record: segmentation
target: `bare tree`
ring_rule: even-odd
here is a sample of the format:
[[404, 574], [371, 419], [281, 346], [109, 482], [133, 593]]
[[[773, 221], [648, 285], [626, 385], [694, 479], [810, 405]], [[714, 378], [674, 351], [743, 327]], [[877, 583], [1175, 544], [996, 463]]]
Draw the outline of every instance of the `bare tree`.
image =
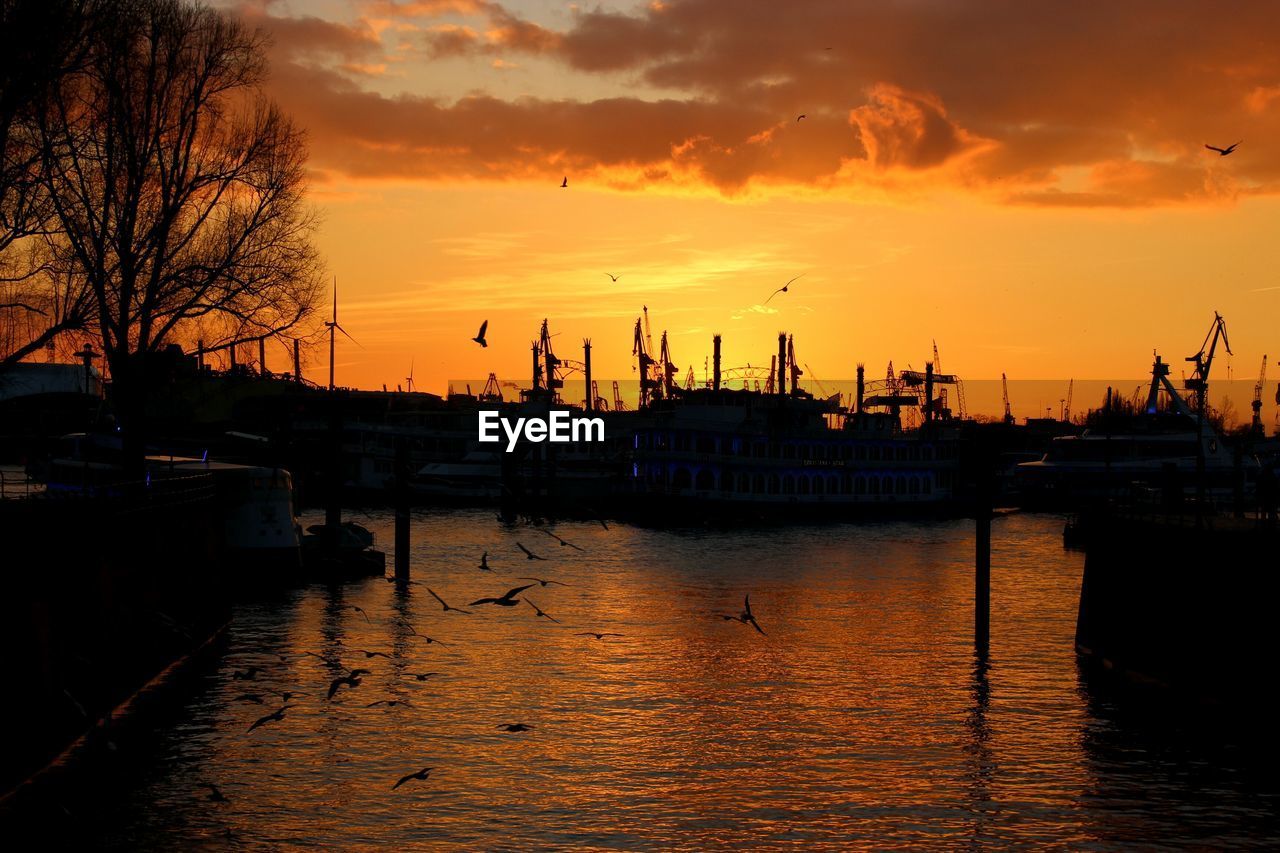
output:
[[149, 354], [186, 338], [198, 324], [203, 333], [222, 335], [212, 345], [241, 336], [297, 331], [311, 316], [321, 293], [320, 263], [313, 245], [314, 214], [304, 201], [305, 144], [301, 133], [260, 90], [266, 70], [262, 37], [216, 11], [180, 0], [123, 0], [94, 27], [87, 62], [56, 85], [43, 116], [44, 177], [60, 239], [51, 265], [62, 273], [85, 283], [94, 296], [99, 332], [129, 444], [142, 439]]
[[52, 209], [45, 184], [41, 179], [42, 149], [38, 120], [53, 87], [84, 60], [89, 24], [94, 19], [88, 0], [0, 0], [0, 366], [19, 360], [51, 343], [62, 332], [85, 328], [92, 315], [93, 299], [81, 282], [51, 274], [49, 245]]

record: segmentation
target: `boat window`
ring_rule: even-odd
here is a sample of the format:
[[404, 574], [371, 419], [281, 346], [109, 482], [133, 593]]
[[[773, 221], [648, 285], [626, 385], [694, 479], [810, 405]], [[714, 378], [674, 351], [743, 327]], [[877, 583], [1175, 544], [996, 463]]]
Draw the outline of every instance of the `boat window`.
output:
[[827, 491], [831, 494], [839, 494], [841, 491], [839, 478], [834, 475], [828, 478]]
[[785, 444], [782, 449], [782, 457], [785, 459], [791, 459], [795, 458], [795, 447], [790, 444]]
[[806, 495], [810, 493], [810, 481], [808, 477], [803, 475], [797, 476], [797, 490], [799, 494]]
[[909, 480], [909, 493], [915, 495], [920, 493], [920, 482], [918, 477], [911, 477]]
[[780, 489], [779, 477], [775, 474], [774, 474], [769, 476], [768, 487], [768, 494], [777, 494]]
[[906, 478], [902, 476], [896, 477], [896, 494], [903, 495], [907, 493], [907, 485]]
[[854, 481], [854, 495], [862, 495], [866, 493], [867, 489], [866, 479], [862, 476], [857, 476]]
[[878, 495], [880, 491], [880, 481], [878, 477], [873, 476], [868, 479], [868, 492], [873, 495]]
[[795, 478], [790, 474], [785, 474], [783, 480], [783, 494], [795, 494]]
[[822, 477], [820, 476], [814, 478], [812, 486], [813, 493], [819, 495], [823, 494], [825, 491], [825, 484]]
[[709, 491], [714, 488], [715, 482], [714, 472], [709, 468], [704, 468], [698, 472], [696, 479], [696, 489], [700, 491]]

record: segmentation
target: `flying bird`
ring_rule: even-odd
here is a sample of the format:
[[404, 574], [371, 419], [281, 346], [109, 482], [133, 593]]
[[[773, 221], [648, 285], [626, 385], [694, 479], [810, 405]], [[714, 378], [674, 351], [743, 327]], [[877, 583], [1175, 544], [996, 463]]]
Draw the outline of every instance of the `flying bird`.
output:
[[526, 556], [528, 560], [546, 560], [546, 558], [537, 555], [528, 550], [523, 544], [517, 541], [517, 546]]
[[470, 615], [470, 612], [462, 609], [453, 607], [449, 605], [439, 596], [428, 587], [427, 590], [436, 600], [442, 604], [443, 612], [448, 612], [452, 611]]
[[360, 607], [356, 605], [346, 605], [352, 610], [361, 614], [365, 618], [367, 623], [371, 624], [371, 621], [368, 616], [366, 612]]
[[804, 119], [808, 116], [805, 114], [801, 114], [796, 118], [797, 123], [803, 119]]
[[285, 711], [295, 707], [291, 705], [285, 705], [276, 711], [260, 718], [251, 725], [247, 732], [251, 732], [261, 726], [273, 721], [279, 721], [283, 720]]
[[327, 699], [331, 700], [337, 692], [341, 686], [347, 686], [353, 688], [357, 687], [361, 682], [360, 676], [369, 674], [369, 670], [361, 669], [352, 669], [348, 675], [339, 677], [331, 681], [328, 690]]
[[379, 700], [368, 704], [366, 707], [370, 708], [385, 704], [388, 707], [394, 707], [400, 705], [408, 707], [412, 707], [410, 703], [406, 700], [390, 699], [385, 700]]
[[1243, 140], [1240, 140], [1224, 148], [1222, 148], [1206, 144], [1204, 147], [1209, 150], [1217, 152], [1221, 156], [1226, 156], [1232, 153]]
[[523, 600], [534, 609], [537, 617], [546, 618], [553, 622], [560, 624], [560, 621], [550, 616], [536, 606], [533, 602], [526, 598]]
[[407, 622], [401, 622], [403, 626], [408, 628], [413, 635], [423, 640], [429, 644], [436, 643], [444, 646], [448, 646], [448, 644], [417, 632], [413, 625]]
[[414, 678], [419, 682], [423, 682], [427, 680], [431, 677], [435, 676], [440, 673], [433, 671], [423, 673], [413, 674]]
[[482, 555], [481, 563], [479, 565], [479, 569], [486, 571], [493, 571], [488, 564], [487, 557], [487, 550]]
[[475, 606], [485, 604], [491, 604], [499, 606], [511, 607], [516, 605], [520, 599], [513, 598], [514, 596], [523, 591], [535, 585], [529, 584], [510, 589], [500, 597], [488, 597], [479, 599], [470, 603], [469, 606]]
[[789, 293], [789, 285], [804, 275], [803, 273], [788, 281], [784, 286], [773, 292], [764, 304], [767, 305], [772, 298], [780, 293]]
[[606, 272], [605, 274], [610, 278], [612, 282], [616, 283], [622, 274], [616, 275]]
[[540, 532], [545, 534], [558, 541], [561, 546], [571, 547], [581, 552], [586, 552], [583, 548], [567, 541], [557, 535], [551, 531], [539, 528]]
[[543, 579], [529, 576], [531, 577], [519, 577], [516, 579], [527, 580], [531, 580], [537, 582], [540, 586], [544, 587], [551, 585], [569, 586], [570, 585], [558, 581], [547, 579]]
[[251, 666], [244, 670], [238, 670], [234, 671], [232, 676], [233, 680], [255, 680], [258, 673], [261, 671], [259, 667], [255, 666]]
[[366, 650], [364, 649], [356, 648], [352, 651], [363, 653], [367, 660], [376, 657], [380, 657], [388, 659], [392, 659], [390, 654], [383, 652]]
[[593, 637], [598, 640], [602, 640], [606, 637], [621, 637], [625, 635], [618, 633], [613, 633], [605, 632], [601, 633], [593, 632], [580, 632], [574, 635], [581, 636]]
[[765, 636], [765, 633], [759, 625], [751, 611], [749, 600], [749, 595], [744, 596], [744, 609], [739, 615], [723, 614], [719, 614], [720, 618], [729, 621], [737, 621], [745, 625], [748, 624], [752, 626], [761, 634]]
[[567, 188], [568, 186], [567, 180], [567, 176], [565, 176], [562, 181], [561, 188]]
[[512, 724], [499, 724], [495, 727], [508, 732], [523, 732], [531, 730], [535, 727], [521, 723], [516, 723]]
[[207, 795], [207, 799], [213, 802], [224, 803], [229, 802], [229, 799], [223, 795], [218, 786], [212, 783], [204, 782], [206, 783], [199, 783], [198, 787], [208, 788], [210, 793]]
[[393, 785], [392, 790], [395, 790], [407, 782], [414, 780], [426, 780], [429, 774], [434, 768], [430, 767], [426, 767], [421, 770], [407, 775], [401, 778]]
[[478, 333], [472, 340], [477, 343], [483, 348], [487, 348], [487, 342], [485, 338], [488, 323], [487, 319], [483, 321]]

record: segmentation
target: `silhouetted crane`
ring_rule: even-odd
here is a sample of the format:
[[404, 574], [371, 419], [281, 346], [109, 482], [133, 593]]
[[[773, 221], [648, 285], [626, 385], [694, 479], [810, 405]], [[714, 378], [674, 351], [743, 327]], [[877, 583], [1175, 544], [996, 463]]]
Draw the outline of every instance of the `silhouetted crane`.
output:
[[1002, 372], [1002, 390], [1004, 410], [1003, 422], [1007, 424], [1013, 424], [1015, 420], [1011, 412], [1010, 402], [1007, 384], [1007, 376]]

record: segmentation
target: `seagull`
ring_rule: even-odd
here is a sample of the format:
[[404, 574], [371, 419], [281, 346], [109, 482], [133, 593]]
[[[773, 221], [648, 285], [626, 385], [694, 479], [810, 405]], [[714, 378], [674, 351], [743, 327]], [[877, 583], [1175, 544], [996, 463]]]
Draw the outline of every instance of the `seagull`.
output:
[[530, 551], [521, 543], [517, 541], [517, 545], [520, 550], [524, 552], [528, 560], [545, 560], [547, 558], [536, 555]]
[[797, 123], [803, 119], [804, 119], [808, 116], [805, 114], [801, 114], [796, 118]]
[[744, 610], [738, 615], [720, 614], [721, 618], [727, 621], [736, 621], [753, 626], [760, 633], [765, 636], [765, 633], [756, 621], [754, 616], [751, 611], [749, 600], [749, 595], [744, 596]]
[[426, 780], [429, 774], [434, 768], [430, 767], [426, 767], [421, 770], [407, 775], [401, 778], [393, 785], [392, 790], [397, 789], [404, 784], [412, 780]]
[[400, 705], [408, 707], [412, 707], [407, 700], [387, 699], [389, 700], [379, 700], [368, 704], [366, 707], [370, 708], [385, 704], [388, 707], [393, 707]]
[[437, 643], [443, 646], [448, 646], [448, 644], [417, 632], [413, 625], [407, 622], [401, 622], [403, 626], [408, 628], [413, 635], [422, 639], [429, 644]]
[[429, 588], [426, 590], [438, 601], [442, 604], [443, 612], [447, 612], [452, 611], [461, 613], [471, 615], [469, 611], [453, 607], [449, 605], [433, 591]]
[[523, 600], [534, 609], [537, 617], [541, 617], [546, 618], [555, 623], [560, 624], [560, 621], [550, 616], [539, 608], [531, 601], [526, 598]]
[[199, 783], [198, 787], [208, 788], [210, 792], [207, 796], [207, 799], [213, 802], [224, 803], [229, 802], [229, 799], [224, 796], [216, 784], [206, 782], [204, 783]]
[[261, 705], [264, 704], [262, 697], [258, 694], [243, 694], [237, 697], [236, 696], [236, 701], [246, 701]]
[[234, 671], [232, 676], [233, 680], [255, 680], [258, 673], [261, 671], [259, 667], [255, 666], [251, 666], [244, 670], [238, 670]]
[[612, 282], [616, 283], [622, 274], [616, 275], [606, 272], [605, 274], [610, 278]]
[[515, 606], [519, 600], [513, 597], [524, 590], [531, 588], [535, 584], [528, 584], [511, 589], [499, 597], [490, 597], [484, 598], [471, 602], [469, 606], [475, 606], [483, 604], [490, 604], [508, 607]]
[[791, 279], [782, 287], [777, 290], [768, 298], [764, 304], [767, 305], [772, 298], [780, 293], [789, 293], [789, 285], [804, 275], [803, 272], [802, 274]]
[[269, 722], [274, 721], [279, 721], [283, 720], [285, 711], [296, 706], [291, 705], [285, 705], [276, 711], [260, 718], [251, 725], [247, 732], [251, 732], [257, 728], [264, 725]]
[[418, 582], [411, 580], [398, 578], [393, 575], [383, 577], [383, 579], [390, 584], [402, 584], [407, 586], [412, 585], [418, 585]]
[[557, 540], [562, 547], [565, 546], [571, 547], [581, 552], [586, 552], [583, 548], [567, 541], [552, 532], [551, 531], [539, 528], [539, 531]]
[[483, 321], [478, 333], [472, 340], [477, 343], [483, 348], [487, 348], [487, 342], [485, 338], [488, 323], [487, 319]]
[[427, 680], [431, 677], [440, 674], [437, 672], [433, 671], [423, 673], [413, 674], [415, 679], [420, 682], [423, 682]]
[[366, 612], [360, 607], [356, 605], [346, 605], [351, 609], [356, 612], [358, 612], [365, 618], [367, 623], [371, 624], [371, 620], [369, 618]]
[[367, 650], [358, 648], [356, 648], [352, 651], [363, 653], [367, 660], [376, 657], [380, 657], [388, 659], [391, 659], [391, 655], [384, 652]]
[[305, 695], [305, 694], [288, 691], [278, 691], [278, 695], [280, 695], [283, 703], [288, 703], [293, 698]]
[[509, 732], [523, 732], [531, 730], [535, 727], [521, 723], [516, 723], [514, 724], [499, 724], [495, 727]]
[[482, 559], [479, 565], [479, 569], [486, 571], [492, 571], [488, 564], [487, 557], [487, 550], [482, 555]]
[[568, 186], [567, 180], [567, 176], [565, 176], [562, 181], [561, 188], [567, 188]]
[[333, 680], [330, 684], [327, 695], [327, 699], [331, 700], [337, 692], [340, 687], [344, 685], [354, 688], [360, 684], [361, 680], [360, 676], [369, 674], [369, 670], [363, 669], [352, 669], [348, 675], [339, 677]]
[[625, 635], [618, 633], [610, 633], [606, 632], [602, 633], [592, 632], [580, 632], [574, 635], [581, 636], [593, 637], [598, 640], [602, 640], [606, 637], [621, 637]]
[[570, 586], [562, 582], [534, 577], [519, 577], [516, 579], [527, 580], [532, 580], [537, 582], [540, 586], [545, 587], [551, 584], [551, 585]]
[[1232, 153], [1243, 140], [1241, 140], [1232, 144], [1225, 148], [1221, 148], [1206, 144], [1204, 147], [1209, 150], [1217, 152], [1221, 156], [1226, 156]]

